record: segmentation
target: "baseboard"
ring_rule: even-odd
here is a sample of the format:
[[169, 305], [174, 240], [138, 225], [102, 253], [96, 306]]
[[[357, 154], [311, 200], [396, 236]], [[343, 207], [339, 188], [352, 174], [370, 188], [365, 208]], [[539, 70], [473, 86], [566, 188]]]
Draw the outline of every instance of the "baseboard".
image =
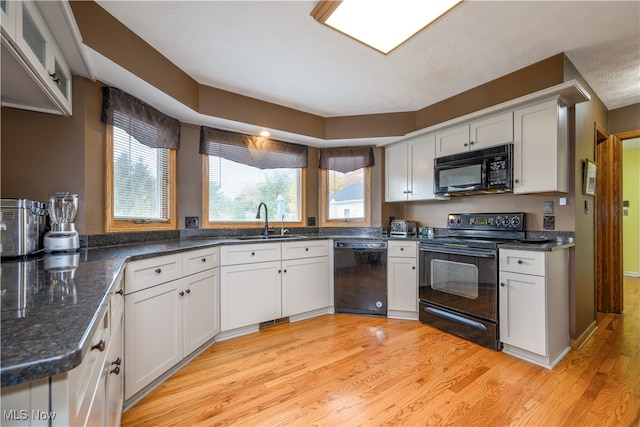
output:
[[597, 322], [595, 321], [585, 329], [582, 334], [575, 339], [570, 339], [570, 345], [572, 349], [576, 350], [580, 350], [593, 335], [597, 329]]
[[633, 277], [637, 278], [640, 277], [640, 272], [629, 272], [625, 271], [623, 274], [624, 276], [629, 277]]

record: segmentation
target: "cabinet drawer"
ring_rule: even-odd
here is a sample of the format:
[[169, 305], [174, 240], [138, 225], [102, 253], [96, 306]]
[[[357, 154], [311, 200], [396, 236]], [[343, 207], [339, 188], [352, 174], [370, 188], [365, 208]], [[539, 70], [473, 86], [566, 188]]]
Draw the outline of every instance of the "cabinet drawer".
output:
[[[84, 425], [91, 408], [95, 393], [98, 386], [108, 351], [108, 345], [110, 341], [110, 330], [108, 310], [106, 310], [100, 319], [98, 329], [89, 340], [89, 348], [83, 358], [81, 364], [66, 374], [54, 377], [51, 387], [53, 408], [68, 406], [64, 398], [68, 396], [69, 420], [69, 425]], [[68, 395], [64, 385], [64, 378], [68, 378]]]
[[168, 255], [141, 260], [128, 263], [125, 272], [125, 293], [128, 294], [182, 277], [182, 259], [180, 255]]
[[282, 260], [329, 256], [329, 240], [313, 240], [311, 241], [289, 242], [282, 244]]
[[281, 243], [258, 243], [256, 244], [223, 246], [221, 249], [220, 258], [220, 264], [225, 265], [246, 264], [250, 263], [274, 261], [281, 261]]
[[499, 267], [500, 271], [508, 271], [516, 273], [545, 276], [545, 252], [528, 251], [518, 250], [499, 250]]
[[406, 257], [415, 258], [417, 255], [417, 242], [409, 241], [398, 241], [390, 240], [388, 243], [388, 257]]
[[110, 316], [112, 323], [117, 319], [119, 319], [124, 311], [124, 279], [121, 274], [116, 280], [116, 282], [111, 291], [110, 302]]
[[182, 255], [183, 259], [183, 275], [186, 276], [214, 268], [219, 266], [219, 247], [209, 248], [187, 252]]

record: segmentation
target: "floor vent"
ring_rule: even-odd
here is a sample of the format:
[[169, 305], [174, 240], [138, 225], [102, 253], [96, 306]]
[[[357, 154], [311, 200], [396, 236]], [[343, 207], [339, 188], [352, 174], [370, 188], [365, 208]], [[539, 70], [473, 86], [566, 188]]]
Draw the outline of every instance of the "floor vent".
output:
[[284, 317], [282, 318], [276, 319], [268, 321], [263, 322], [259, 324], [259, 328], [260, 330], [277, 325], [285, 323], [289, 323], [289, 317]]

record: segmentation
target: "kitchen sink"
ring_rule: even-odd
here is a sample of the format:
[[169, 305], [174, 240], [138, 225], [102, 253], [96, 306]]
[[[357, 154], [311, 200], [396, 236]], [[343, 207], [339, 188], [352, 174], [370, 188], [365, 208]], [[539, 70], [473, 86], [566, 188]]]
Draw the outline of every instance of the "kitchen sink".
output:
[[243, 240], [280, 240], [297, 239], [306, 238], [306, 236], [298, 235], [271, 235], [267, 236], [263, 235], [257, 235], [255, 236], [243, 236], [237, 237], [234, 239]]

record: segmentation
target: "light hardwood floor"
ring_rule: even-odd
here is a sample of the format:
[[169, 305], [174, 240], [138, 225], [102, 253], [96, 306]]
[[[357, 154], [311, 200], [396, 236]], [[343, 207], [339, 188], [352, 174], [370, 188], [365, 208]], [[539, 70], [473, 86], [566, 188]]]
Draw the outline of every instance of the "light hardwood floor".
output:
[[122, 426], [164, 425], [323, 426], [371, 425], [544, 426], [639, 426], [640, 419], [640, 279], [626, 278], [624, 315], [598, 315], [598, 330], [581, 351], [572, 350], [552, 371], [505, 354], [483, 348], [419, 323], [368, 316], [328, 315], [295, 323], [278, 325], [250, 335], [216, 343], [125, 413]]

